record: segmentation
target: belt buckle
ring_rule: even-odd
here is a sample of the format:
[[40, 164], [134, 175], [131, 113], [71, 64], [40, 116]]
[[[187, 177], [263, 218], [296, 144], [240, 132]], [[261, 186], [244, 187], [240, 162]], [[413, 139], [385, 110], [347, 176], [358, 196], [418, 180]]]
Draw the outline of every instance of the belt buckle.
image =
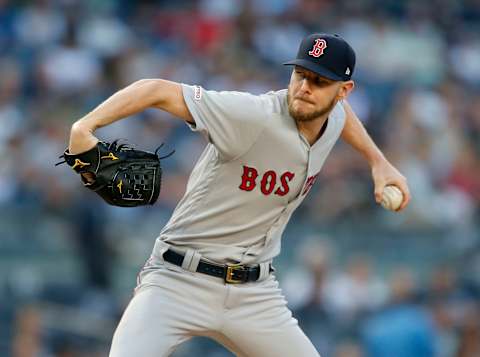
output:
[[242, 265], [227, 265], [227, 270], [225, 278], [226, 283], [235, 284], [243, 283], [245, 281], [241, 280], [235, 280], [234, 277], [235, 271], [244, 271], [246, 270], [244, 266]]

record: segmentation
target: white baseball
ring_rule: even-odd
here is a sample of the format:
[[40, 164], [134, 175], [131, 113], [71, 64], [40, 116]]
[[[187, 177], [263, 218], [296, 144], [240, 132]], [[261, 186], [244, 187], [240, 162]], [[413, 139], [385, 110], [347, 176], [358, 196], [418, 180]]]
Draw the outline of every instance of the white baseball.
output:
[[389, 185], [384, 188], [381, 204], [384, 208], [388, 210], [395, 211], [400, 207], [403, 201], [403, 195], [401, 191], [397, 187], [392, 185]]

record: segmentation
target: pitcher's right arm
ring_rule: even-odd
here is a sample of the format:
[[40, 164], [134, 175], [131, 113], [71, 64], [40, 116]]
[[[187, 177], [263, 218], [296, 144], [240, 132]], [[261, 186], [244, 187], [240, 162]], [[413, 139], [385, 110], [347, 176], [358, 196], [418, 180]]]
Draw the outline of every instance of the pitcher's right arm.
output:
[[95, 146], [98, 140], [94, 135], [95, 130], [108, 125], [118, 120], [140, 112], [148, 108], [156, 108], [167, 111], [174, 116], [194, 124], [194, 120], [189, 111], [185, 103], [182, 92], [181, 84], [170, 81], [161, 79], [142, 79], [117, 92], [110, 97], [85, 116], [75, 122], [72, 126], [70, 133], [69, 152], [73, 154], [80, 153], [88, 150]]

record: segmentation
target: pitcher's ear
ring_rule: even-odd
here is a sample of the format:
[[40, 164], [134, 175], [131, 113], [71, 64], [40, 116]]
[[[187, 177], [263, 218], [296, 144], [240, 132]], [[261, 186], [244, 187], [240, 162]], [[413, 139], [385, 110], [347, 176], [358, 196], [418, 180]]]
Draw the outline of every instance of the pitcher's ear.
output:
[[347, 80], [349, 81], [344, 81], [341, 86], [339, 92], [337, 96], [338, 99], [346, 99], [351, 92], [352, 92], [355, 86], [355, 84], [353, 80]]

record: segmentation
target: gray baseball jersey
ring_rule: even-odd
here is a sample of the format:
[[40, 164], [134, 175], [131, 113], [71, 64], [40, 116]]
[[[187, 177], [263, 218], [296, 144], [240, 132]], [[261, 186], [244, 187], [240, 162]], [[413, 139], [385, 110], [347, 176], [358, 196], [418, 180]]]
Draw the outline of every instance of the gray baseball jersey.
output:
[[343, 105], [339, 102], [330, 114], [326, 131], [312, 147], [299, 132], [294, 119], [289, 115], [287, 103], [287, 90], [274, 91], [259, 95], [230, 91], [209, 91], [197, 86], [182, 85], [184, 99], [195, 122], [190, 128], [205, 135], [209, 142], [192, 172], [184, 196], [178, 204], [171, 218], [159, 235], [154, 251], [159, 250], [163, 242], [179, 247], [190, 248], [200, 253], [203, 258], [219, 263], [231, 263], [254, 264], [269, 261], [280, 253], [280, 237], [293, 212], [304, 199], [315, 181], [329, 153], [342, 132], [345, 120]]
[[[255, 96], [247, 93], [206, 91], [199, 87], [183, 85], [183, 95], [195, 122], [191, 129], [205, 134], [209, 142], [192, 172], [184, 195], [156, 242], [153, 253], [140, 273], [134, 296], [125, 311], [113, 337], [110, 357], [145, 356], [168, 356], [178, 345], [194, 336], [206, 336], [216, 340], [238, 356], [268, 357], [273, 356], [298, 356], [319, 357], [318, 353], [300, 328], [292, 314], [273, 274], [269, 274], [268, 262], [279, 253], [281, 235], [293, 211], [301, 203], [312, 186], [327, 156], [343, 129], [345, 118], [343, 106], [339, 103], [330, 114], [327, 127], [320, 139], [312, 146], [299, 134], [295, 122], [288, 112], [285, 90]], [[221, 279], [196, 272], [199, 256], [220, 263], [260, 264], [260, 277], [255, 283], [227, 284]], [[181, 267], [164, 261], [162, 253], [174, 245], [186, 255]]]

